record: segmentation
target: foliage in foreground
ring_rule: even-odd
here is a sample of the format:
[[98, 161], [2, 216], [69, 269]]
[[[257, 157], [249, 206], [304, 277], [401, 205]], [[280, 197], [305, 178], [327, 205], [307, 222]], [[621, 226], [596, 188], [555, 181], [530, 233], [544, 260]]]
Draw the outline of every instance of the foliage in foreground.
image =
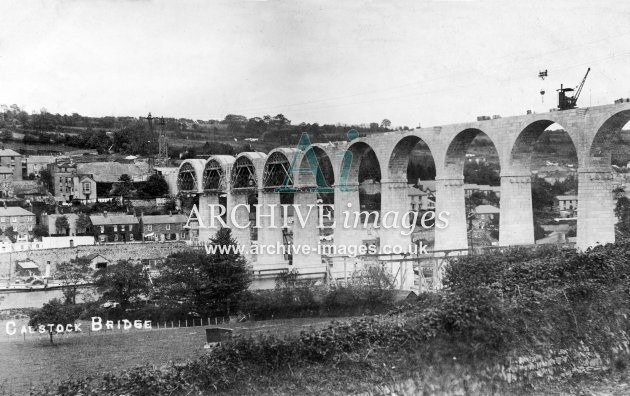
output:
[[455, 361], [478, 379], [511, 381], [588, 372], [588, 365], [604, 367], [628, 355], [629, 305], [630, 245], [608, 245], [582, 253], [543, 249], [533, 252], [517, 249], [485, 256], [463, 257], [452, 263], [446, 274], [447, 291], [433, 295], [422, 295], [417, 302], [383, 316], [366, 317], [346, 323], [335, 323], [320, 331], [303, 332], [298, 336], [281, 338], [272, 336], [238, 338], [207, 355], [182, 365], [171, 365], [160, 368], [137, 368], [96, 380], [86, 379], [67, 382], [42, 394], [175, 394], [214, 391], [239, 392], [246, 382], [250, 393], [256, 386], [269, 389], [268, 376], [281, 377], [297, 371], [320, 372], [335, 367], [337, 373], [363, 367], [366, 374], [383, 373], [382, 365], [401, 357], [414, 358], [413, 369], [422, 372], [438, 367], [449, 371]]

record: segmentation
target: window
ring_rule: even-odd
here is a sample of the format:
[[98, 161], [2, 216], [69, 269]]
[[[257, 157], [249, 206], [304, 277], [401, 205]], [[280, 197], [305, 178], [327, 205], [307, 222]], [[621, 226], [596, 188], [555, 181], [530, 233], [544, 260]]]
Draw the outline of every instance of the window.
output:
[[129, 240], [132, 241], [134, 240], [133, 234], [130, 234], [129, 236]]
[[33, 220], [33, 218], [31, 217], [27, 217], [27, 221], [30, 222], [34, 221]]
[[28, 227], [28, 231], [33, 231], [33, 225], [29, 225]]
[[90, 193], [91, 191], [91, 184], [88, 182], [84, 182], [83, 185], [83, 193]]
[[131, 225], [129, 225], [129, 231], [131, 232], [133, 228], [133, 226]]
[[12, 217], [11, 221], [14, 223], [17, 222], [17, 217]]
[[118, 241], [118, 234], [115, 234], [114, 237], [114, 241]]
[[152, 231], [152, 225], [147, 225], [146, 228], [147, 226], [147, 231]]
[[105, 242], [106, 236], [104, 235], [100, 235], [99, 237], [99, 241], [101, 242]]
[[1, 217], [0, 220], [0, 222], [4, 223], [6, 220], [6, 218], [5, 217]]
[[100, 233], [104, 233], [105, 231], [105, 230], [104, 226], [100, 226]]
[[121, 231], [125, 231], [125, 225], [121, 225], [120, 228]]
[[166, 224], [166, 230], [170, 230], [171, 229], [171, 225], [170, 224]]
[[113, 231], [116, 232], [118, 231], [118, 229], [117, 225], [114, 225], [113, 227]]

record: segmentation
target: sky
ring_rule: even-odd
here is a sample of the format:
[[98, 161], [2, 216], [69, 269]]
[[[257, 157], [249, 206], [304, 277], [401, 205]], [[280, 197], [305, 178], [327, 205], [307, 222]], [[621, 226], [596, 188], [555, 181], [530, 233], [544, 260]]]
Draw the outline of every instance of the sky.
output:
[[[307, 122], [356, 124], [391, 120], [393, 126], [429, 126], [476, 120], [477, 115], [519, 115], [529, 110], [544, 112], [557, 105], [556, 90], [561, 83], [574, 88], [580, 83], [588, 66], [592, 67], [578, 104], [582, 106], [608, 104], [621, 97], [630, 97], [630, 1], [573, 1], [415, 0], [387, 1], [349, 0], [343, 1], [159, 0], [5, 0], [0, 3], [0, 104], [16, 104], [30, 112], [46, 108], [49, 112], [95, 116], [142, 116], [151, 111], [153, 115], [199, 119], [223, 119], [226, 114], [241, 114], [250, 117], [283, 114], [295, 124]], [[546, 68], [550, 77], [541, 81], [537, 72]]]

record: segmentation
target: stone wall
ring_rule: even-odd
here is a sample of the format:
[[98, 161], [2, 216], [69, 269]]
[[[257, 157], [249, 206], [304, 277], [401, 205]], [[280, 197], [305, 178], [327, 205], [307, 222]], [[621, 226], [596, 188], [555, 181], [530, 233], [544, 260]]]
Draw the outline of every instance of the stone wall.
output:
[[34, 250], [21, 252], [7, 253], [0, 253], [0, 277], [5, 277], [9, 275], [9, 268], [10, 262], [14, 267], [16, 260], [23, 260], [29, 258], [40, 266], [40, 270], [43, 274], [47, 262], [50, 261], [53, 271], [56, 263], [67, 261], [78, 256], [84, 256], [93, 253], [98, 253], [112, 262], [116, 262], [123, 259], [152, 259], [165, 257], [174, 252], [182, 250], [186, 248], [186, 244], [182, 242], [170, 242], [166, 243], [128, 243], [87, 246], [81, 246], [70, 248], [66, 248], [43, 250]]

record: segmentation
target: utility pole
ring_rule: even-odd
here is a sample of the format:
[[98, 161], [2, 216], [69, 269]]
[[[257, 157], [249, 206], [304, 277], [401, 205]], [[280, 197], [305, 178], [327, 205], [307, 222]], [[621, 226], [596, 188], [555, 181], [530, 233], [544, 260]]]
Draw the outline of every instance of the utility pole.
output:
[[[151, 144], [150, 146], [151, 141], [148, 141], [149, 145], [148, 147], [149, 153], [148, 163], [149, 167], [149, 173], [152, 174], [154, 169], [154, 157], [151, 148]], [[149, 134], [153, 140], [154, 133], [153, 130], [153, 124], [154, 116], [153, 118], [150, 112], [149, 112], [147, 117], [139, 117], [142, 119], [146, 119], [148, 122], [149, 130]]]
[[165, 121], [162, 116], [159, 121], [160, 129], [160, 133], [158, 143], [159, 143], [158, 162], [161, 165], [166, 166], [168, 163], [168, 147], [166, 139], [165, 130]]

